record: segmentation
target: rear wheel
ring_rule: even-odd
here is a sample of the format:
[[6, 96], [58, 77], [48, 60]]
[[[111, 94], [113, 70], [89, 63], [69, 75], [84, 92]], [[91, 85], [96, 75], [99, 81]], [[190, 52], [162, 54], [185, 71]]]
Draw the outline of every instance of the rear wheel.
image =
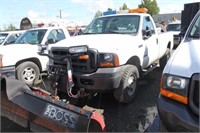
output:
[[167, 48], [165, 55], [161, 58], [160, 58], [159, 62], [161, 70], [162, 69], [164, 69], [164, 68], [167, 63], [167, 62], [169, 59], [171, 55], [171, 52], [169, 48]]
[[138, 68], [136, 66], [132, 65], [128, 65], [124, 66], [122, 73], [122, 78], [120, 84], [120, 86], [115, 90], [114, 95], [115, 99], [120, 102], [125, 103], [130, 103], [133, 99], [134, 98], [137, 86], [137, 80], [139, 75]]
[[16, 71], [16, 75], [17, 79], [21, 80], [22, 81], [31, 86], [32, 85], [34, 84], [32, 83], [38, 83], [36, 82], [40, 79], [39, 78], [40, 71], [38, 67], [35, 63], [28, 61], [27, 62], [23, 62], [23, 63], [17, 66]]

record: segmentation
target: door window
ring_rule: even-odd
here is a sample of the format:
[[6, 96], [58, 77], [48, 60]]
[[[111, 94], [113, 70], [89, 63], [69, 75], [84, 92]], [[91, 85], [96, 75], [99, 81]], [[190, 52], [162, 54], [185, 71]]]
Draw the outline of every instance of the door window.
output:
[[[63, 30], [59, 29], [54, 29], [56, 30], [52, 30], [49, 34], [47, 38], [49, 42], [50, 39], [52, 44], [53, 43], [54, 43], [58, 42], [66, 38], [65, 37]], [[52, 42], [52, 41], [53, 41], [54, 42]]]
[[143, 34], [147, 29], [152, 31], [152, 34], [155, 34], [155, 29], [151, 20], [148, 16], [145, 16], [143, 20], [143, 25], [142, 30]]

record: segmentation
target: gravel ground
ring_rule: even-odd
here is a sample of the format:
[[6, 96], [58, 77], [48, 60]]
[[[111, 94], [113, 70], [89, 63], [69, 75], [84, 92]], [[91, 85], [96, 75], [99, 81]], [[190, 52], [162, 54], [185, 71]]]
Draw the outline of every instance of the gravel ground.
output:
[[[142, 132], [147, 131], [150, 126], [158, 115], [156, 106], [157, 102], [157, 98], [159, 94], [160, 77], [161, 77], [162, 70], [158, 67], [146, 77], [138, 83], [140, 84], [135, 99], [129, 104], [121, 104], [117, 102], [116, 101], [111, 93], [107, 93], [99, 94], [95, 97], [91, 99], [87, 105], [88, 106], [102, 110], [105, 121], [106, 125], [106, 131], [109, 132]], [[1, 117], [1, 132], [29, 132], [29, 130], [22, 127], [14, 123], [3, 117]]]

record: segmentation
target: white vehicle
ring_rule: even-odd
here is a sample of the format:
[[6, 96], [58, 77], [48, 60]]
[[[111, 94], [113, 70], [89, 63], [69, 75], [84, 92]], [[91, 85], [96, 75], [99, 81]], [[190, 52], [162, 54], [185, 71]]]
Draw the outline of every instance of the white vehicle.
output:
[[16, 31], [10, 31], [0, 32], [0, 46], [8, 45], [9, 44], [13, 44], [19, 36], [23, 34], [25, 31], [26, 30], [18, 30]]
[[200, 47], [200, 12], [199, 10], [191, 23], [184, 37], [165, 67], [162, 76], [160, 90], [160, 95], [158, 99], [158, 110], [161, 121], [160, 122], [160, 127], [161, 131], [178, 132], [200, 132], [199, 121], [199, 104], [200, 98], [199, 100], [200, 80], [200, 51], [199, 53]]
[[49, 58], [38, 55], [38, 44], [45, 45], [51, 45], [61, 40], [65, 39], [70, 38], [69, 34], [66, 28], [64, 27], [45, 27], [41, 28], [33, 29], [28, 30], [21, 36], [16, 40], [14, 44], [5, 46], [0, 48], [0, 53], [2, 60], [2, 64], [3, 64], [0, 69], [0, 70], [1, 75], [4, 75], [8, 77], [14, 77], [30, 85], [35, 81], [36, 83], [39, 78], [39, 75], [41, 72], [46, 70], [46, 62], [47, 64]]
[[[50, 53], [54, 56], [61, 56], [68, 53], [68, 47], [64, 46], [64, 44], [68, 44], [68, 46], [75, 46], [86, 45], [89, 47], [89, 51], [86, 54], [89, 56], [82, 56], [78, 59], [72, 59], [73, 74], [75, 79], [75, 87], [84, 89], [87, 92], [93, 92], [110, 90], [114, 90], [114, 96], [119, 102], [128, 103], [134, 98], [135, 91], [137, 86], [137, 79], [141, 77], [149, 72], [158, 65], [156, 63], [159, 59], [161, 67], [164, 67], [170, 55], [170, 51], [173, 47], [173, 34], [167, 32], [158, 34], [155, 24], [152, 18], [149, 14], [143, 13], [122, 13], [104, 16], [103, 16], [96, 19], [88, 26], [82, 35], [74, 37], [69, 40], [64, 40], [59, 42], [57, 46], [60, 44], [60, 47], [56, 47], [52, 47]], [[83, 49], [84, 48], [78, 47], [74, 51]], [[49, 64], [55, 63], [51, 59]]]
[[169, 31], [173, 32], [174, 38], [174, 45], [176, 46], [180, 43], [180, 39], [179, 34], [181, 30], [181, 22], [180, 21], [176, 21], [168, 23], [167, 28], [166, 27], [167, 31]]

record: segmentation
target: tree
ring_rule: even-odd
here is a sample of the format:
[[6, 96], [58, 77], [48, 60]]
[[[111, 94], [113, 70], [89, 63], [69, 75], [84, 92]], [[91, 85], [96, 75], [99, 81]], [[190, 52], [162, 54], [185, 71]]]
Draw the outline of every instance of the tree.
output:
[[107, 11], [113, 11], [112, 8], [108, 8]]
[[125, 10], [129, 9], [127, 5], [126, 4], [125, 2], [122, 7], [119, 8], [119, 10]]
[[16, 30], [16, 28], [13, 24], [9, 24], [6, 28], [6, 26], [4, 26], [5, 31], [12, 31]]
[[103, 15], [101, 11], [99, 9], [95, 14], [94, 18], [97, 18]]
[[146, 13], [148, 13], [152, 16], [159, 13], [160, 11], [160, 10], [157, 4], [156, 0], [143, 0], [141, 4], [139, 5], [138, 6], [138, 7], [143, 8], [144, 7], [148, 9], [148, 12]]

